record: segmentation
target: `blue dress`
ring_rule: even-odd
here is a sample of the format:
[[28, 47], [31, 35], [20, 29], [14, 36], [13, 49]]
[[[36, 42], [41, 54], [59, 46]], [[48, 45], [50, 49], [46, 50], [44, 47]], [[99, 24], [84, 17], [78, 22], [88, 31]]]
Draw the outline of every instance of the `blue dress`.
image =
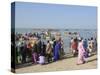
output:
[[87, 46], [88, 47], [87, 41], [86, 39], [83, 43], [84, 48], [85, 50], [84, 57], [87, 58], [88, 56]]
[[83, 45], [86, 50], [88, 45], [87, 43], [87, 40], [84, 40]]
[[59, 56], [60, 56], [59, 52], [61, 48], [61, 43], [56, 43], [54, 53], [54, 61], [55, 61], [59, 60]]

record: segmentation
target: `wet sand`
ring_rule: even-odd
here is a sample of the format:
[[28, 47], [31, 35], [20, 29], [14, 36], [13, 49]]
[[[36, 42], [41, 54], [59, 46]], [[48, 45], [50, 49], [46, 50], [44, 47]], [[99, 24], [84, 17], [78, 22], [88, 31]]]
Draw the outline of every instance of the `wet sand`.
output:
[[97, 55], [94, 55], [92, 56], [88, 58], [87, 57], [87, 62], [84, 64], [78, 65], [76, 64], [77, 58], [78, 57], [67, 57], [64, 59], [60, 60], [56, 62], [51, 63], [44, 65], [36, 64], [38, 65], [33, 65], [21, 68], [17, 69], [16, 68], [16, 73], [28, 73], [41, 72], [45, 72], [58, 71], [62, 71], [75, 70], [91, 69], [96, 69], [97, 67]]

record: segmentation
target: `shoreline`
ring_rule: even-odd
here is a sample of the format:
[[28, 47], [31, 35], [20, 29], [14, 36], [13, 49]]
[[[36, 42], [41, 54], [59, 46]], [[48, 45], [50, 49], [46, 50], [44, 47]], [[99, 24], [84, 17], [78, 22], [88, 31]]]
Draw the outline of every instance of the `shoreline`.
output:
[[48, 72], [61, 71], [77, 70], [91, 69], [96, 69], [97, 67], [97, 55], [95, 54], [96, 55], [92, 55], [92, 56], [87, 58], [88, 62], [87, 60], [87, 63], [79, 65], [76, 65], [77, 59], [77, 57], [72, 57], [70, 56], [56, 62], [53, 62], [49, 64], [43, 65], [38, 64], [36, 65], [33, 64], [32, 66], [22, 67], [24, 68], [15, 69], [16, 71], [16, 73], [30, 73], [43, 72]]

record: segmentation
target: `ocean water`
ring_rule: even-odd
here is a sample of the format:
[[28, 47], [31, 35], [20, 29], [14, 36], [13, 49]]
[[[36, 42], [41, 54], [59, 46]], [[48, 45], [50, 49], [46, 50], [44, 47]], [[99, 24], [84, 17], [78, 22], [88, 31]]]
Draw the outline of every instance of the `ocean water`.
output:
[[[90, 29], [86, 30], [88, 29], [82, 29], [84, 30], [80, 29], [76, 30], [78, 29], [70, 29], [66, 32], [73, 32], [71, 33], [76, 32], [80, 34], [78, 35], [84, 39], [90, 39], [91, 37], [96, 38], [97, 38], [97, 30], [91, 30], [93, 29], [88, 30]], [[64, 46], [65, 52], [69, 52], [70, 48], [70, 44], [71, 38], [73, 36], [64, 36], [64, 32], [63, 34], [64, 31], [62, 31], [62, 37], [64, 42]]]
[[[74, 35], [65, 35], [65, 32], [72, 32], [70, 33], [77, 32], [80, 36], [81, 37], [84, 39], [87, 39], [93, 37], [93, 38], [97, 38], [97, 30], [95, 29], [66, 29], [68, 30], [62, 29], [60, 29], [56, 31], [52, 31], [55, 32], [60, 32], [61, 34], [62, 40], [63, 38], [64, 46], [64, 50], [66, 53], [70, 52], [70, 43], [71, 37], [74, 37]], [[40, 33], [42, 31], [48, 31], [46, 30], [42, 29], [44, 30], [40, 29], [41, 30], [37, 29], [39, 30], [35, 29], [24, 29], [18, 28], [20, 29], [15, 29], [15, 32], [25, 34], [26, 33], [35, 32], [39, 32]]]

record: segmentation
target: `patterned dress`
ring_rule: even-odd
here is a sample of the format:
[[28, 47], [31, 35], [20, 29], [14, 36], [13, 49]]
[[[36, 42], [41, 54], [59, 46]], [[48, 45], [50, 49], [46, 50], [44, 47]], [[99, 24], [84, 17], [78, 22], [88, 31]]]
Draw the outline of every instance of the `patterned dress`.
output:
[[85, 50], [83, 46], [83, 42], [79, 42], [78, 47], [78, 57], [77, 64], [83, 64], [85, 61], [85, 57], [84, 56]]

